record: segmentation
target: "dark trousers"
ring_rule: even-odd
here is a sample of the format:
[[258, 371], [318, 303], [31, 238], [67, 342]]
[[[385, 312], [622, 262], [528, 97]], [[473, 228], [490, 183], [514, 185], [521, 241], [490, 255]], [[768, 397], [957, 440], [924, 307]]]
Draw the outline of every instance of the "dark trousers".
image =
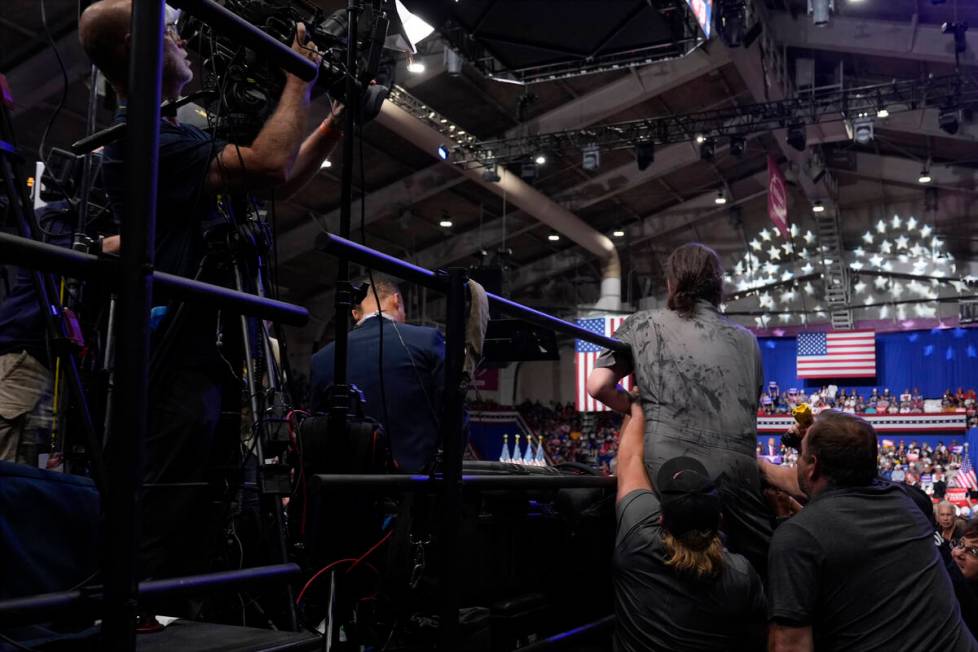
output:
[[[159, 375], [150, 392], [149, 432], [145, 448], [145, 464], [141, 538], [139, 546], [139, 576], [144, 579], [170, 577], [206, 572], [225, 519], [227, 500], [234, 488], [235, 461], [239, 448], [237, 428], [219, 428], [224, 383], [212, 373], [192, 366], [180, 366]], [[207, 483], [207, 486], [179, 486], [180, 483]]]

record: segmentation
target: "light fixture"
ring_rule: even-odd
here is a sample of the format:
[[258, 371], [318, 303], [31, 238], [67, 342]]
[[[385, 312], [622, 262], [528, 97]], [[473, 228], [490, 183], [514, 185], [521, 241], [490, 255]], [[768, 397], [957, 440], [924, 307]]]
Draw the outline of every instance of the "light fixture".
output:
[[556, 233], [552, 233], [548, 235], [548, 240], [552, 242], [556, 242], [560, 240], [560, 235]]
[[499, 182], [501, 179], [499, 175], [495, 169], [489, 169], [483, 170], [482, 176], [483, 180], [490, 182]]
[[891, 115], [888, 110], [885, 106], [881, 104], [877, 111], [877, 118], [883, 119], [887, 118]]
[[323, 160], [321, 164], [320, 169], [327, 169], [333, 167], [331, 162], [328, 158]]
[[787, 130], [786, 139], [786, 143], [798, 151], [805, 151], [807, 144], [807, 137], [804, 124], [799, 120], [795, 120], [790, 123]]
[[655, 156], [655, 146], [653, 142], [644, 141], [635, 144], [635, 152], [638, 169], [640, 171], [644, 171], [654, 162]]
[[450, 228], [453, 226], [453, 222], [451, 220], [447, 219], [443, 219], [439, 222], [439, 226], [443, 228]]
[[923, 184], [928, 184], [932, 182], [932, 178], [927, 167], [925, 165], [922, 169], [920, 174], [918, 178], [918, 183]]
[[960, 125], [959, 120], [959, 112], [956, 107], [946, 106], [940, 110], [938, 122], [940, 129], [951, 135], [957, 134]]
[[821, 213], [825, 211], [825, 206], [821, 200], [818, 200], [813, 203], [812, 208], [813, 213]]
[[600, 166], [600, 149], [597, 144], [591, 144], [582, 148], [582, 169], [590, 171], [597, 170]]
[[827, 25], [830, 21], [831, 13], [835, 11], [835, 7], [834, 0], [808, 0], [808, 15], [812, 16], [813, 24], [819, 27]]
[[697, 144], [701, 144], [706, 140], [705, 138], [702, 134], [698, 134], [695, 136], [695, 140]]
[[740, 158], [744, 155], [746, 148], [746, 140], [742, 137], [734, 136], [730, 138], [729, 149], [731, 155], [736, 158]]
[[623, 230], [619, 229], [614, 231], [613, 231], [612, 235], [616, 238], [621, 238], [625, 236], [625, 232]]
[[444, 161], [447, 161], [450, 153], [448, 148], [443, 144], [442, 144], [437, 147], [437, 152], [438, 158]]
[[727, 203], [727, 198], [725, 194], [724, 189], [720, 188], [718, 191], [714, 201], [716, 205], [723, 205]]
[[426, 68], [425, 64], [423, 62], [412, 59], [410, 59], [407, 65], [407, 71], [413, 74], [420, 74], [425, 72]]
[[853, 141], [859, 144], [865, 145], [872, 141], [874, 137], [874, 119], [866, 114], [862, 114], [846, 123], [848, 134]]
[[715, 141], [712, 139], [704, 139], [700, 145], [700, 152], [701, 160], [706, 161], [712, 161], [715, 157]]
[[537, 165], [545, 165], [547, 161], [546, 156], [543, 154], [538, 154], [534, 159], [534, 163]]

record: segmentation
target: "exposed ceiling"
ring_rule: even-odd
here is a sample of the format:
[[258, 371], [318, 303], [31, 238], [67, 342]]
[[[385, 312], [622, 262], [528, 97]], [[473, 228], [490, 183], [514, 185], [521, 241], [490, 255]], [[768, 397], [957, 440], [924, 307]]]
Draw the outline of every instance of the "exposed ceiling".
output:
[[[807, 0], [767, 0], [758, 9], [766, 28], [748, 50], [728, 48], [718, 37], [684, 59], [536, 84], [525, 88], [487, 79], [467, 62], [458, 75], [447, 72], [438, 34], [422, 44], [417, 58], [428, 65], [425, 73], [414, 76], [399, 67], [398, 82], [411, 94], [480, 139], [575, 128], [712, 108], [726, 108], [779, 97], [777, 71], [763, 69], [760, 49], [774, 50], [787, 79], [794, 80], [796, 68], [813, 59], [815, 85], [859, 85], [947, 74], [955, 68], [951, 37], [940, 33], [940, 24], [951, 19], [978, 25], [978, 2], [952, 0], [935, 5], [929, 0], [839, 0], [830, 25], [816, 30], [805, 12]], [[365, 194], [365, 203], [354, 205], [354, 227], [360, 226], [362, 205], [366, 240], [371, 246], [430, 267], [498, 262], [506, 267], [504, 291], [516, 299], [566, 314], [596, 299], [600, 272], [596, 259], [566, 238], [550, 241], [552, 228], [515, 209], [505, 199], [456, 173], [450, 166], [374, 121], [365, 127], [353, 163], [356, 192]], [[675, 245], [695, 239], [715, 247], [729, 263], [743, 256], [745, 239], [768, 225], [765, 186], [768, 154], [780, 160], [791, 182], [804, 173], [790, 162], [780, 134], [762, 133], [750, 137], [742, 157], [721, 146], [714, 161], [701, 161], [696, 146], [688, 143], [659, 147], [654, 164], [640, 173], [632, 150], [603, 151], [598, 170], [583, 170], [580, 152], [550, 151], [532, 186], [604, 234], [624, 229], [627, 236], [615, 239], [624, 265], [624, 298], [631, 301], [662, 291], [663, 260]], [[918, 170], [930, 159], [940, 206], [926, 215], [957, 260], [978, 259], [978, 143], [978, 129], [965, 114], [959, 133], [952, 136], [938, 128], [935, 111], [917, 111], [877, 121], [875, 140], [861, 146], [837, 134], [819, 137], [831, 177], [837, 182], [843, 241], [847, 247], [857, 246], [860, 235], [897, 205], [924, 215], [924, 192], [916, 180]], [[338, 151], [327, 168], [293, 199], [275, 206], [274, 219], [279, 238], [279, 281], [284, 298], [308, 306], [317, 319], [307, 337], [318, 340], [331, 317], [332, 260], [312, 250], [320, 225], [335, 225], [340, 193], [341, 156]], [[0, 23], [0, 71], [9, 76], [17, 105], [15, 124], [23, 151], [35, 152], [63, 90], [62, 77], [43, 28], [38, 0], [5, 0]], [[66, 0], [45, 0], [49, 32], [61, 51], [68, 71], [67, 98], [47, 137], [48, 146], [65, 146], [83, 134], [88, 96], [88, 67], [75, 38], [78, 3]], [[790, 219], [803, 229], [813, 229], [811, 205], [820, 191], [817, 185], [797, 184], [789, 188]], [[971, 31], [962, 61], [966, 74], [977, 72], [978, 31]], [[730, 205], [739, 205], [743, 232], [730, 219]], [[732, 202], [720, 208], [712, 200], [722, 187]], [[485, 0], [462, 0], [469, 8], [495, 4]], [[104, 126], [112, 116], [100, 106], [97, 122]], [[560, 19], [537, 29], [559, 30]], [[446, 216], [454, 225], [448, 230], [438, 225]], [[559, 15], [561, 3], [552, 1], [550, 11]], [[428, 305], [424, 316], [440, 319]]]

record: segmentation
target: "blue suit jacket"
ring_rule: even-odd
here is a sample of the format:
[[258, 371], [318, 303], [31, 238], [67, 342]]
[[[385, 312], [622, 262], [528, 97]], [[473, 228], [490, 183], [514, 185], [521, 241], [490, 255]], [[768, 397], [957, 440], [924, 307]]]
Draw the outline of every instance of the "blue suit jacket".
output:
[[[349, 333], [348, 380], [363, 392], [366, 400], [365, 414], [388, 427], [392, 454], [403, 472], [419, 472], [432, 459], [438, 443], [440, 412], [442, 404], [445, 346], [444, 338], [437, 329], [396, 323], [385, 318], [371, 317]], [[312, 408], [324, 410], [324, 391], [334, 380], [334, 344], [330, 343], [312, 356], [311, 365]], [[383, 371], [387, 408], [387, 424], [381, 400], [379, 347], [382, 321], [383, 325]]]

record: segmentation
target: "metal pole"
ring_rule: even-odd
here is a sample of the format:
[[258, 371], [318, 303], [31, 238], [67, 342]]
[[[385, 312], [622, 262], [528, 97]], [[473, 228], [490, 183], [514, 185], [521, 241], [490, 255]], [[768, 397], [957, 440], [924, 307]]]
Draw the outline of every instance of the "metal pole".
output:
[[129, 126], [125, 152], [128, 173], [125, 211], [121, 223], [121, 275], [116, 339], [118, 348], [117, 385], [112, 417], [113, 438], [109, 446], [108, 494], [106, 503], [105, 608], [102, 632], [104, 648], [114, 650], [133, 650], [135, 646], [134, 630], [137, 611], [136, 555], [139, 530], [139, 508], [144, 461], [143, 451], [147, 428], [149, 343], [148, 321], [152, 298], [152, 267], [154, 262], [163, 32], [165, 3], [161, 0], [135, 0], [132, 5], [127, 121]]
[[439, 548], [442, 561], [439, 594], [441, 598], [439, 626], [439, 649], [445, 652], [458, 651], [460, 594], [459, 587], [459, 554], [458, 543], [461, 518], [461, 493], [463, 448], [462, 435], [464, 394], [461, 387], [464, 358], [466, 313], [465, 307], [466, 273], [464, 269], [452, 268], [448, 272], [446, 316], [446, 346], [443, 413], [440, 425], [443, 455], [442, 473], [444, 480], [441, 499], [441, 515], [439, 533]]

